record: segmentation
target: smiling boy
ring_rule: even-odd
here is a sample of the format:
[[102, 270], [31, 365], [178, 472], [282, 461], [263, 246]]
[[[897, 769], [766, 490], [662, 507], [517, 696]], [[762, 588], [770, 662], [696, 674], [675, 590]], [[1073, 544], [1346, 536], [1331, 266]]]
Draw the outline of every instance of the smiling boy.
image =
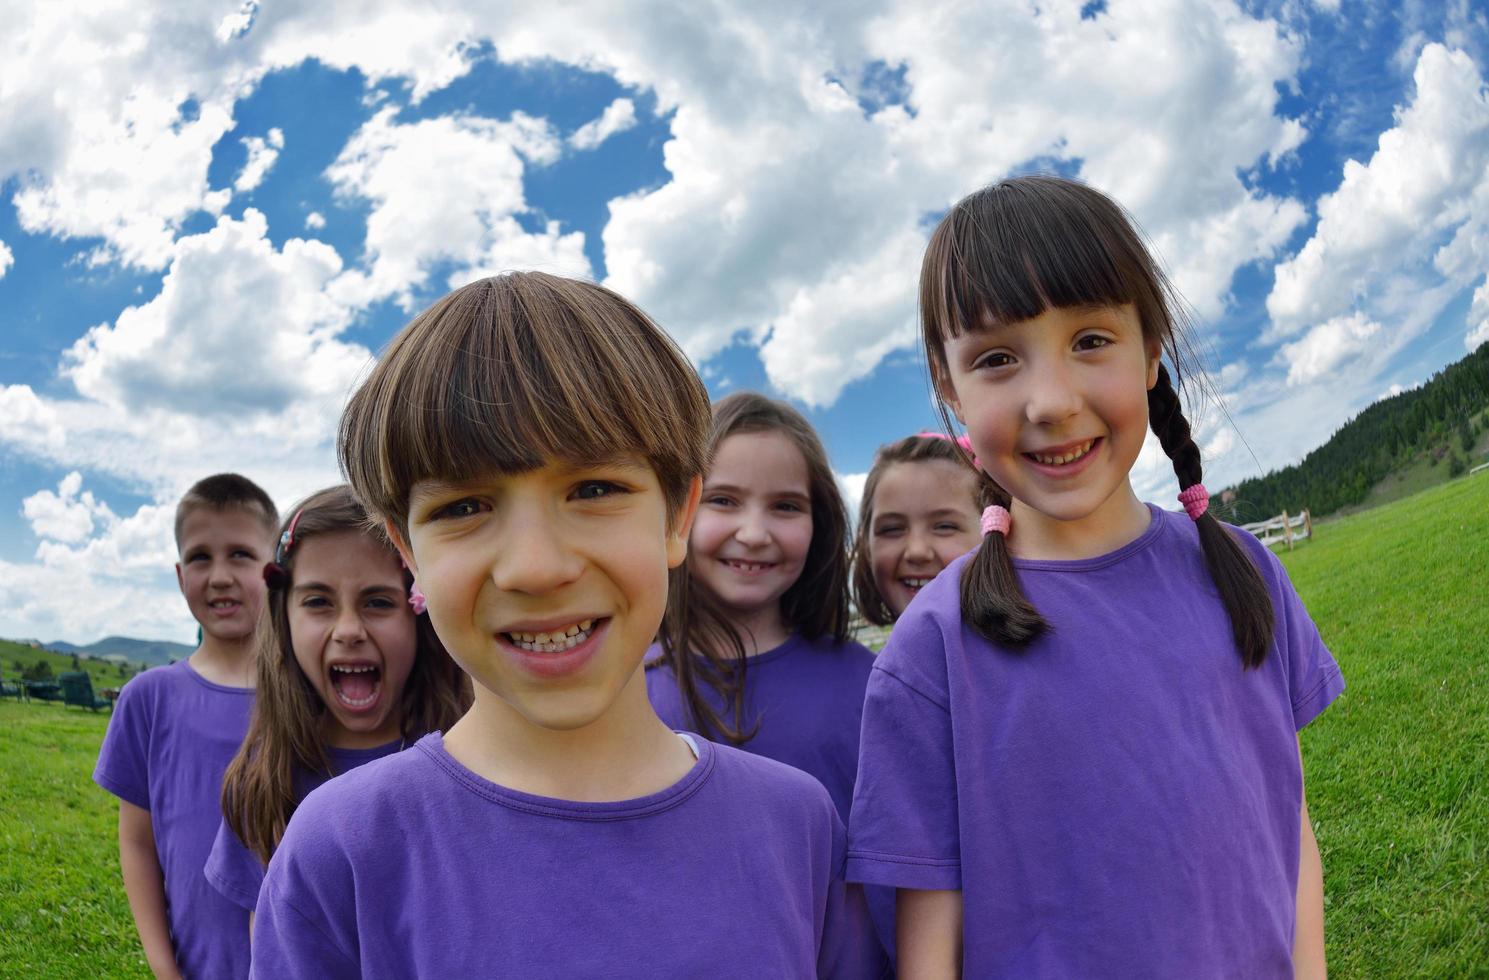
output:
[[670, 571], [681, 563], [700, 492], [709, 422], [707, 392], [679, 350], [643, 313], [603, 287], [536, 273], [517, 273], [472, 283], [437, 302], [402, 331], [349, 403], [338, 448], [351, 485], [415, 570], [432, 622], [451, 655], [474, 681], [474, 706], [450, 731], [340, 777], [310, 795], [292, 819], [260, 892], [254, 939], [254, 972], [260, 977], [423, 976], [863, 976], [871, 942], [859, 889], [843, 884], [844, 831], [822, 786], [796, 769], [669, 731], [649, 705], [641, 662], [663, 616]]
[[218, 803], [223, 774], [246, 733], [253, 697], [252, 641], [265, 590], [261, 569], [271, 556], [278, 517], [272, 501], [260, 487], [241, 475], [226, 473], [207, 477], [191, 487], [178, 504], [175, 522], [178, 586], [201, 630], [200, 647], [185, 661], [143, 672], [123, 688], [101, 748], [93, 779], [119, 799], [120, 865], [126, 892], [148, 964], [157, 977], [241, 978], [248, 975], [248, 936], [242, 915], [207, 883], [203, 871], [221, 816]]

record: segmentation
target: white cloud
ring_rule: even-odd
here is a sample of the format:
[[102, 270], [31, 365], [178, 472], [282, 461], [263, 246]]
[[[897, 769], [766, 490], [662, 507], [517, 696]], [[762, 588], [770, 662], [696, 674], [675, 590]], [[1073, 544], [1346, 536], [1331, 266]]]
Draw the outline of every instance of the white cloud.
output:
[[1307, 384], [1335, 371], [1350, 361], [1359, 358], [1363, 353], [1363, 342], [1380, 333], [1381, 325], [1371, 320], [1362, 313], [1358, 312], [1332, 319], [1311, 329], [1301, 340], [1281, 346], [1278, 359], [1288, 366], [1287, 385]]
[[517, 112], [506, 122], [470, 116], [451, 116], [400, 124], [393, 106], [376, 113], [350, 140], [326, 173], [342, 199], [370, 201], [364, 259], [368, 269], [347, 271], [332, 287], [332, 293], [350, 305], [361, 306], [390, 296], [410, 306], [413, 288], [423, 283], [436, 263], [453, 263], [452, 282], [462, 282], [490, 272], [514, 267], [535, 268], [581, 276], [590, 274], [582, 232], [563, 233], [556, 222], [547, 222], [539, 232], [528, 232], [518, 219], [529, 213], [522, 185], [526, 167], [556, 161], [562, 146], [549, 123]]
[[269, 129], [266, 137], [250, 136], [241, 140], [247, 151], [247, 158], [244, 166], [234, 183], [234, 189], [240, 193], [250, 192], [260, 185], [276, 161], [284, 144], [283, 131], [276, 127]]
[[[1415, 94], [1410, 104], [1398, 110], [1396, 124], [1380, 136], [1377, 150], [1368, 162], [1347, 161], [1339, 188], [1319, 199], [1317, 228], [1297, 255], [1276, 267], [1276, 282], [1266, 303], [1273, 322], [1265, 340], [1282, 339], [1384, 294], [1400, 277], [1421, 270], [1433, 258], [1440, 272], [1469, 264], [1461, 260], [1468, 254], [1476, 255], [1480, 272], [1489, 256], [1484, 228], [1489, 221], [1489, 101], [1480, 72], [1468, 55], [1431, 43], [1422, 49], [1414, 74]], [[1450, 232], [1454, 237], [1438, 256], [1433, 255]], [[1471, 279], [1463, 278], [1458, 288], [1466, 287]]]
[[41, 490], [23, 500], [22, 511], [36, 537], [69, 544], [85, 540], [92, 532], [96, 523], [112, 524], [116, 519], [106, 504], [95, 499], [91, 491], [82, 491], [82, 474], [73, 470], [60, 481], [56, 492]]
[[634, 104], [629, 98], [616, 98], [603, 112], [601, 116], [579, 127], [569, 138], [569, 144], [576, 149], [583, 151], [595, 149], [611, 136], [633, 128], [637, 123]]
[[14, 264], [14, 256], [12, 250], [8, 247], [4, 241], [0, 241], [0, 278], [3, 278], [8, 271]]
[[305, 224], [306, 230], [316, 231], [324, 228], [326, 224], [326, 220], [320, 212], [313, 211], [306, 215]]

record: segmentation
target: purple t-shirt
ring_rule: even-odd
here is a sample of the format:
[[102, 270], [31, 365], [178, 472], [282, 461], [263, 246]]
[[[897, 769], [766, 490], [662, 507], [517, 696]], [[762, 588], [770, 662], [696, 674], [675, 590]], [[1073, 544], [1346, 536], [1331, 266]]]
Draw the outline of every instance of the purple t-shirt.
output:
[[208, 884], [202, 872], [221, 819], [220, 797], [223, 774], [246, 734], [254, 691], [207, 682], [185, 660], [170, 666], [150, 669], [131, 680], [122, 688], [100, 751], [93, 780], [118, 798], [149, 811], [157, 854], [163, 874], [168, 917], [177, 963], [186, 978], [243, 978], [249, 974], [248, 924], [240, 911]]
[[873, 945], [860, 891], [840, 878], [846, 837], [829, 798], [817, 782], [788, 767], [699, 739], [697, 762], [681, 780], [656, 794], [620, 802], [586, 803], [539, 797], [499, 786], [474, 774], [446, 753], [441, 734], [431, 733], [412, 748], [330, 781], [301, 804], [269, 866], [256, 911], [253, 971], [262, 978], [388, 977], [864, 977]]
[[[218, 892], [246, 911], [252, 911], [256, 905], [265, 870], [258, 857], [241, 842], [224, 819], [220, 824], [204, 870], [207, 879]], [[296, 766], [293, 778], [295, 799], [302, 802], [310, 792], [330, 779], [374, 760], [400, 751], [405, 745], [401, 739], [374, 748], [358, 749], [327, 748], [331, 766], [331, 774]]]
[[1276, 558], [1244, 532], [1235, 532], [1260, 568], [1276, 613], [1275, 641], [1260, 670], [1243, 671], [1225, 611], [1207, 572], [1195, 526], [1186, 516], [1153, 509], [1150, 526], [1140, 537], [1108, 555], [1080, 561], [1015, 561], [1025, 593], [1054, 629], [1021, 653], [1001, 650], [962, 625], [959, 608], [960, 558], [912, 601], [875, 666], [866, 701], [860, 767], [853, 806], [848, 878], [912, 889], [961, 889], [964, 903], [964, 974], [970, 977], [1203, 976], [1291, 977], [1302, 785], [1296, 734], [1341, 692], [1344, 680]]
[[[865, 690], [874, 661], [873, 653], [857, 642], [836, 643], [830, 636], [811, 641], [795, 633], [777, 647], [746, 659], [744, 714], [745, 730], [758, 723], [757, 733], [741, 747], [746, 751], [791, 765], [816, 778], [827, 790], [844, 822], [848, 820], [858, 762], [858, 750]], [[660, 662], [661, 648], [655, 645], [648, 653], [646, 677], [650, 702], [665, 724], [676, 730], [697, 731], [698, 726], [689, 714], [671, 668]], [[894, 935], [894, 897], [892, 889], [868, 888], [868, 901], [875, 929], [892, 956]], [[705, 683], [699, 689], [715, 710], [723, 713], [723, 700]]]

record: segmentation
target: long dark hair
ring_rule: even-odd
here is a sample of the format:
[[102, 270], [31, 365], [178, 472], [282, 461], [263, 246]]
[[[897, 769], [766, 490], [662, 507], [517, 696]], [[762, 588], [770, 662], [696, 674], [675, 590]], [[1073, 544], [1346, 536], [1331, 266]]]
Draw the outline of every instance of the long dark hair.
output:
[[[267, 864], [295, 810], [294, 775], [297, 767], [314, 772], [333, 774], [319, 721], [327, 709], [294, 656], [288, 616], [289, 593], [299, 548], [307, 538], [348, 530], [376, 536], [365, 511], [344, 484], [314, 493], [291, 512], [294, 525], [292, 547], [281, 547], [278, 562], [284, 577], [269, 589], [255, 639], [257, 680], [256, 695], [248, 733], [225, 773], [221, 797], [223, 813], [230, 828], [250, 851]], [[401, 731], [407, 742], [453, 724], [470, 704], [469, 682], [446, 652], [425, 614], [416, 618], [416, 656], [401, 696]], [[413, 578], [404, 570], [405, 588]]]
[[[708, 453], [710, 462], [724, 440], [735, 433], [778, 432], [790, 439], [806, 461], [813, 532], [801, 575], [780, 598], [782, 618], [791, 629], [810, 640], [829, 635], [838, 643], [845, 642], [849, 634], [847, 512], [822, 443], [808, 421], [791, 406], [752, 392], [735, 392], [714, 404]], [[746, 659], [742, 638], [716, 598], [691, 578], [691, 556], [670, 575], [667, 610], [659, 637], [667, 665], [672, 669], [685, 706], [702, 734], [717, 734], [738, 746], [755, 734], [745, 730], [743, 712]], [[713, 688], [726, 708], [717, 712], [703, 695], [700, 683]]]
[[[943, 393], [950, 388], [945, 342], [987, 323], [1029, 321], [1049, 309], [1085, 305], [1134, 305], [1146, 340], [1160, 349], [1174, 367], [1174, 379], [1163, 364], [1148, 397], [1150, 425], [1173, 464], [1181, 491], [1202, 482], [1201, 458], [1178, 400], [1185, 366], [1190, 362], [1183, 303], [1144, 245], [1129, 216], [1111, 199], [1078, 181], [1033, 174], [1001, 181], [970, 194], [954, 206], [933, 231], [923, 263], [920, 282], [922, 336], [944, 422], [952, 428]], [[1003, 534], [988, 534], [960, 580], [962, 617], [987, 640], [1017, 649], [1028, 645], [1050, 627], [1022, 592]], [[1273, 607], [1256, 566], [1227, 529], [1207, 512], [1196, 523], [1207, 566], [1228, 614], [1243, 666], [1255, 669], [1265, 660], [1274, 629]], [[984, 473], [981, 483], [983, 503], [1010, 504], [1009, 494]]]

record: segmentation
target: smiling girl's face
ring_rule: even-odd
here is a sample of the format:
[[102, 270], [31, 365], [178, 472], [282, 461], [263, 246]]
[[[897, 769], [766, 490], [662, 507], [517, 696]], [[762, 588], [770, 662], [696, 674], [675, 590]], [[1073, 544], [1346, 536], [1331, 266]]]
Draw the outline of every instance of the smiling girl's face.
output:
[[288, 617], [292, 646], [298, 664], [329, 711], [322, 719], [328, 744], [340, 748], [369, 748], [388, 743], [399, 736], [402, 723], [402, 693], [416, 657], [416, 619], [408, 603], [403, 574], [395, 554], [363, 532], [350, 530], [313, 536], [297, 546], [288, 603]]
[[967, 466], [945, 459], [927, 459], [889, 464], [879, 476], [871, 503], [872, 519], [869, 525], [869, 558], [875, 586], [896, 619], [903, 613], [913, 597], [952, 561], [978, 545], [979, 521], [974, 502], [977, 477]]
[[719, 445], [703, 487], [702, 498], [690, 541], [690, 568], [694, 577], [716, 597], [732, 620], [748, 628], [759, 651], [783, 642], [786, 634], [780, 611], [780, 599], [801, 575], [814, 532], [807, 459], [788, 435], [773, 431], [745, 431], [728, 436]]

